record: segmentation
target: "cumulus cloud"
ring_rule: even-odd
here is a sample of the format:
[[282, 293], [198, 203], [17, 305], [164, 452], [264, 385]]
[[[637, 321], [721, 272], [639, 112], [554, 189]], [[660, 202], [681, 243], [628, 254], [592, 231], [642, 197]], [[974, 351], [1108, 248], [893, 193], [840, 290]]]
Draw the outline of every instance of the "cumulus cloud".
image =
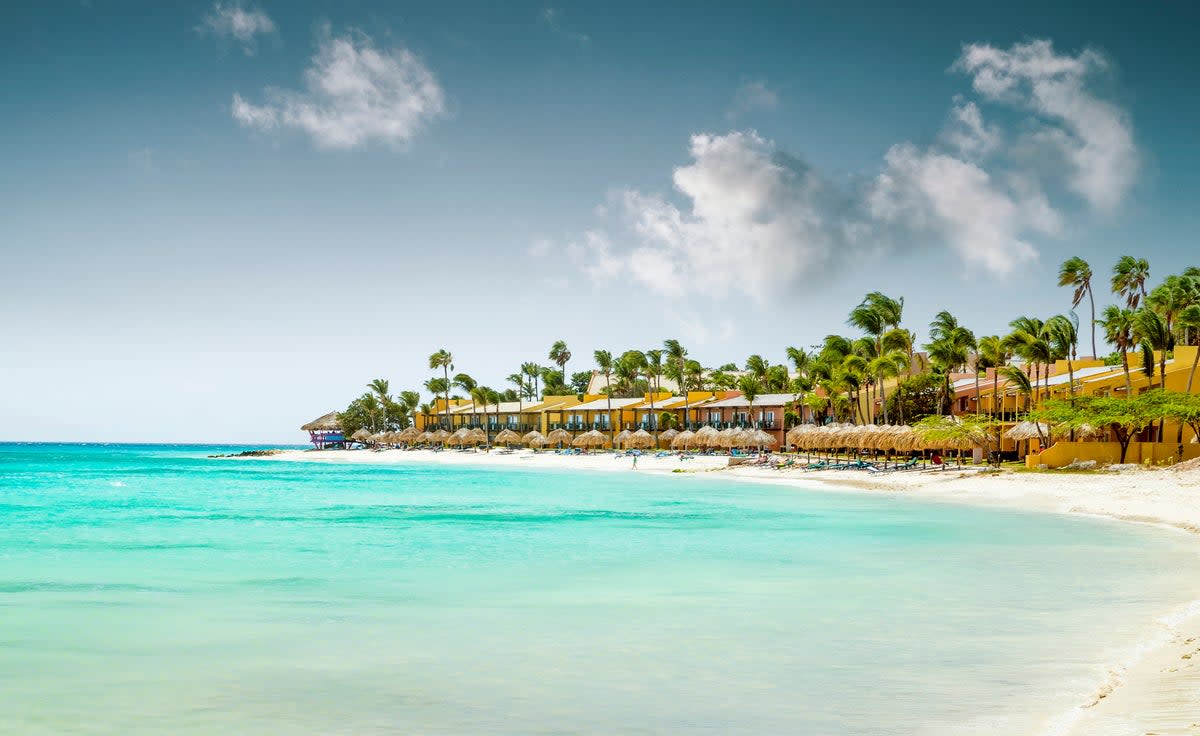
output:
[[779, 154], [773, 145], [753, 131], [737, 131], [724, 135], [694, 135], [690, 142], [691, 163], [675, 170], [673, 179], [676, 191], [689, 203], [681, 208], [661, 195], [628, 190], [618, 193], [607, 210], [617, 216], [634, 237], [635, 246], [621, 252], [614, 249], [607, 234], [592, 231], [570, 251], [589, 276], [611, 278], [624, 273], [649, 288], [668, 296], [678, 296], [689, 290], [720, 298], [735, 290], [763, 301], [805, 273], [823, 270], [836, 250], [850, 246], [850, 230], [838, 215], [840, 195], [800, 161]]
[[239, 2], [217, 2], [203, 18], [200, 26], [196, 27], [198, 32], [211, 34], [220, 38], [231, 39], [239, 43], [246, 55], [253, 55], [256, 50], [256, 36], [273, 34], [277, 30], [272, 20], [263, 10], [253, 7], [245, 7]]
[[[1047, 41], [1037, 41], [1002, 50], [987, 46], [967, 46], [952, 68], [969, 75], [976, 98], [954, 97], [943, 130], [928, 143], [900, 142], [890, 147], [877, 171], [836, 184], [751, 130], [691, 136], [688, 163], [675, 169], [671, 196], [628, 189], [611, 198], [599, 215], [618, 222], [590, 232], [571, 251], [579, 266], [595, 280], [627, 276], [668, 297], [702, 293], [707, 300], [737, 294], [761, 301], [795, 289], [869, 249], [946, 247], [969, 265], [1001, 276], [1038, 256], [1038, 241], [1060, 235], [1068, 217], [1085, 208], [1108, 211], [1123, 201], [1135, 181], [1138, 155], [1127, 113], [1089, 88], [1088, 79], [1108, 65], [1095, 51], [1058, 55]], [[1052, 146], [1069, 163], [1066, 172], [1021, 155], [1031, 146]], [[993, 117], [988, 106], [999, 106], [1008, 116]], [[1010, 120], [1011, 130], [995, 121]]]
[[1125, 198], [1136, 179], [1140, 159], [1127, 111], [1093, 93], [1087, 86], [1088, 79], [1108, 69], [1109, 63], [1099, 52], [1089, 49], [1074, 55], [1057, 53], [1049, 40], [1035, 40], [1006, 50], [983, 44], [966, 45], [954, 67], [971, 75], [973, 87], [984, 99], [1028, 109], [1046, 121], [1040, 137], [1059, 148], [1071, 167], [1067, 184], [1096, 210], [1111, 211]]
[[446, 113], [445, 95], [436, 77], [416, 55], [404, 48], [378, 49], [366, 35], [353, 32], [343, 37], [333, 37], [326, 32], [321, 35], [318, 50], [304, 74], [304, 90], [266, 89], [263, 104], [254, 104], [235, 93], [232, 105], [232, 116], [243, 126], [265, 131], [288, 128], [307, 133], [318, 147], [332, 149], [353, 149], [375, 141], [394, 147], [403, 147], [426, 126]]

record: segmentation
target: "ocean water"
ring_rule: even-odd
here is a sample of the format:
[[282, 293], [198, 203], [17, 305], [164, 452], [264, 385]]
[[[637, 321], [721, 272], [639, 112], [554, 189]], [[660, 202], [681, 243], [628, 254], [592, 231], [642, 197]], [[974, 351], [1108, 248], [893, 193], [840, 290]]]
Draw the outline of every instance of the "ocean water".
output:
[[1162, 530], [1097, 520], [979, 509], [880, 495], [831, 494], [690, 477], [403, 466], [385, 467], [206, 459], [220, 447], [0, 445], [0, 731], [5, 733], [866, 734], [1029, 734], [1097, 689], [1111, 663], [1151, 630], [1155, 618], [1188, 601], [1200, 562], [1191, 540]]

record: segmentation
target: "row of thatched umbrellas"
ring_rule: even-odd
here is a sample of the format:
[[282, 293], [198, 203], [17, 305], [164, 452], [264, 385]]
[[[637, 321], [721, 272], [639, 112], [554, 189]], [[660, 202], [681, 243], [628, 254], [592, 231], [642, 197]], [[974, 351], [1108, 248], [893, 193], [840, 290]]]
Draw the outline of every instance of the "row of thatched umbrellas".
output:
[[[834, 424], [830, 425], [798, 425], [785, 434], [787, 443], [801, 450], [824, 450], [851, 449], [905, 452], [929, 449], [968, 449], [974, 444], [966, 440], [926, 442], [913, 427], [902, 425], [869, 425]], [[649, 449], [660, 445], [678, 449], [772, 447], [778, 443], [775, 437], [761, 430], [732, 428], [718, 430], [712, 427], [704, 427], [696, 431], [668, 429], [655, 437], [644, 429], [634, 431], [624, 430], [615, 436], [615, 444], [626, 449]], [[372, 444], [387, 445], [441, 443], [456, 446], [486, 444], [488, 439], [484, 430], [462, 428], [453, 433], [441, 429], [423, 432], [411, 427], [401, 431], [374, 433], [362, 428], [352, 435], [353, 440]], [[583, 448], [605, 447], [611, 444], [609, 435], [596, 430], [583, 433], [573, 438], [565, 429], [555, 429], [546, 436], [535, 430], [522, 435], [506, 428], [496, 435], [494, 443], [504, 445], [523, 444], [535, 447], [550, 445], [570, 445]], [[1040, 425], [1026, 421], [1018, 424], [1005, 433], [1006, 438], [1017, 441], [1060, 435], [1044, 424]], [[1095, 431], [1086, 428], [1076, 431], [1077, 436], [1093, 435]]]

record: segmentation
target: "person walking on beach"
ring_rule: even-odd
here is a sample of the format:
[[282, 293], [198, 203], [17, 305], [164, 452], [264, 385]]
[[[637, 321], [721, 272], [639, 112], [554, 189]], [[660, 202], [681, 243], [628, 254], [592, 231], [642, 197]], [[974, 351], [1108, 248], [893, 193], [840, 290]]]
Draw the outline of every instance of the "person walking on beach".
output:
[[640, 457], [640, 453], [633, 453], [632, 469], [636, 470], [639, 457]]

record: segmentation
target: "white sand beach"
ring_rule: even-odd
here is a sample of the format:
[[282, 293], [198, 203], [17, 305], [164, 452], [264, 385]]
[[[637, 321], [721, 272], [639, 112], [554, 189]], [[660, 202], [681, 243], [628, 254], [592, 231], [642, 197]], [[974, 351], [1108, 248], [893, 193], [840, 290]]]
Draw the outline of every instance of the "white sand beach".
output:
[[[817, 490], [900, 494], [930, 500], [1054, 513], [1080, 514], [1162, 526], [1166, 533], [1189, 533], [1200, 543], [1200, 470], [1138, 469], [1118, 473], [992, 472], [973, 467], [882, 474], [848, 471], [811, 471], [745, 466], [729, 468], [727, 456], [703, 456], [691, 458], [640, 456], [635, 471], [632, 458], [607, 454], [569, 455], [521, 450], [512, 452], [402, 451], [318, 451], [284, 450], [266, 459], [280, 461], [387, 464], [432, 463], [614, 472], [669, 473], [689, 477], [777, 484]], [[1099, 682], [1093, 698], [1046, 725], [1045, 734], [1200, 734], [1200, 601], [1195, 601], [1148, 624], [1145, 641], [1130, 650], [1125, 662], [1114, 662], [1106, 682]]]

